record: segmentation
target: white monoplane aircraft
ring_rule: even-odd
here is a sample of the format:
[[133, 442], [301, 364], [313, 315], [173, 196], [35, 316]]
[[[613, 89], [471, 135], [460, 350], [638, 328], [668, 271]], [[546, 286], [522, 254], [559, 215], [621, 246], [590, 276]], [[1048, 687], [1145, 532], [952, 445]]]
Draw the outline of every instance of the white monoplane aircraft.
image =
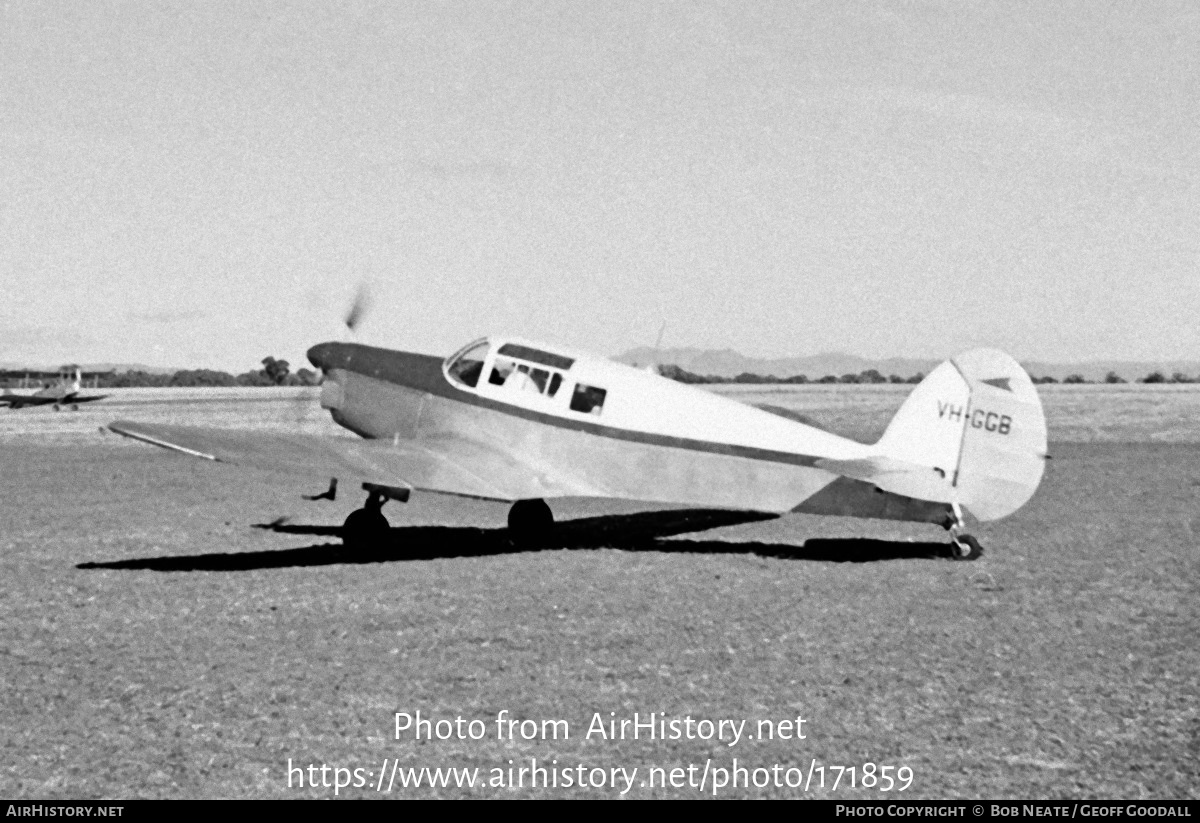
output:
[[412, 489], [510, 502], [509, 527], [514, 539], [534, 541], [554, 524], [546, 499], [570, 496], [598, 497], [776, 513], [795, 512], [924, 522], [949, 528], [959, 557], [973, 560], [983, 549], [965, 530], [964, 511], [985, 522], [1012, 514], [1032, 496], [1042, 478], [1047, 445], [1046, 423], [1036, 390], [1019, 363], [1000, 351], [979, 348], [942, 363], [910, 394], [877, 444], [862, 444], [785, 417], [602, 358], [516, 338], [488, 338], [471, 343], [447, 359], [350, 343], [321, 343], [308, 351], [310, 361], [325, 372], [320, 404], [360, 439], [118, 422], [109, 427], [119, 434], [209, 460], [361, 482], [369, 500], [344, 521], [343, 542], [355, 546], [378, 540], [389, 526], [380, 509], [387, 499], [406, 501]]
[[6, 406], [12, 409], [19, 409], [29, 406], [52, 405], [56, 412], [65, 406], [77, 411], [79, 404], [104, 399], [105, 395], [81, 395], [82, 378], [80, 368], [74, 370], [74, 380], [70, 379], [69, 372], [61, 373], [59, 381], [56, 385], [48, 385], [31, 394], [16, 394], [7, 389], [0, 396], [0, 406]]

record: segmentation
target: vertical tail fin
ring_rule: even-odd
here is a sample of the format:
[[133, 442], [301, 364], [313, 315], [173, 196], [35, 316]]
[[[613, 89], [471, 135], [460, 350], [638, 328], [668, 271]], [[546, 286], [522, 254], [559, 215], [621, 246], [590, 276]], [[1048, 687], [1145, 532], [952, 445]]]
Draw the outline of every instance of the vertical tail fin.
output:
[[881, 456], [933, 469], [930, 473], [898, 473], [881, 478], [880, 487], [889, 491], [923, 499], [959, 503], [980, 520], [995, 520], [1013, 513], [1032, 497], [1043, 475], [1048, 435], [1040, 400], [1029, 376], [1013, 358], [997, 350], [976, 348], [941, 364], [913, 391], [892, 420], [877, 446]]

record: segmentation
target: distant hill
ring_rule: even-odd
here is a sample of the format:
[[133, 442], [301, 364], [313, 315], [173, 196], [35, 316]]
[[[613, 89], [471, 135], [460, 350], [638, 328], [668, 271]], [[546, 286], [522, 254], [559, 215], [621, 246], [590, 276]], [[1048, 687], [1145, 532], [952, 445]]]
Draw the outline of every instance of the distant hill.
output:
[[[657, 351], [649, 347], [638, 347], [613, 358], [620, 362], [642, 366], [654, 363], [676, 365], [685, 370], [700, 375], [712, 375], [729, 378], [745, 373], [776, 376], [782, 378], [803, 374], [814, 380], [826, 375], [858, 374], [865, 370], [875, 369], [886, 376], [895, 374], [905, 379], [917, 373], [927, 374], [942, 361], [934, 359], [906, 358], [871, 359], [842, 353], [827, 353], [808, 356], [772, 359], [748, 357], [730, 349], [714, 350], [691, 348], [676, 348]], [[1031, 361], [1022, 364], [1033, 377], [1052, 377], [1060, 381], [1071, 375], [1078, 374], [1090, 381], [1102, 381], [1111, 370], [1131, 383], [1157, 370], [1169, 377], [1177, 371], [1193, 377], [1200, 376], [1200, 360], [1194, 361], [1093, 361], [1081, 363], [1059, 363]]]

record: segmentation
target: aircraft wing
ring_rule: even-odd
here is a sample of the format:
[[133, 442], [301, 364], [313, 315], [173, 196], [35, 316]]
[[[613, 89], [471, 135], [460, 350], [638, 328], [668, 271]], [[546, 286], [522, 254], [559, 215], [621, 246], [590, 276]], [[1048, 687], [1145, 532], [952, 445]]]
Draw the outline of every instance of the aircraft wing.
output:
[[4, 395], [0, 396], [0, 405], [6, 405], [13, 409], [17, 409], [26, 406], [35, 406], [52, 404], [60, 401], [58, 397], [51, 397], [27, 395], [17, 395]]
[[457, 438], [419, 445], [410, 441], [373, 440], [270, 431], [206, 428], [117, 421], [107, 427], [118, 434], [191, 456], [221, 463], [272, 470], [323, 481], [336, 476], [343, 482], [367, 482], [484, 499], [508, 501], [566, 493], [570, 490], [546, 488], [538, 473], [514, 460], [511, 456]]

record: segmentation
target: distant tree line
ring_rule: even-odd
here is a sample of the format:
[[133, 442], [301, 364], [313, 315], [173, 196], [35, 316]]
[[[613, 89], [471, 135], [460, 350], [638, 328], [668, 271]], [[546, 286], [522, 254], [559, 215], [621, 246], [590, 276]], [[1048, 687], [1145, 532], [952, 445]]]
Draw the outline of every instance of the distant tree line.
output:
[[96, 387], [107, 388], [136, 387], [202, 387], [271, 386], [314, 386], [319, 384], [320, 378], [316, 372], [304, 367], [291, 374], [289, 362], [268, 356], [262, 360], [263, 368], [235, 375], [222, 371], [207, 369], [181, 370], [170, 374], [132, 370], [98, 377]]
[[727, 377], [716, 375], [701, 375], [690, 372], [674, 364], [658, 366], [659, 374], [682, 383], [693, 384], [880, 384], [888, 383], [897, 384], [912, 384], [921, 382], [925, 377], [921, 373], [905, 378], [895, 375], [885, 376], [877, 370], [871, 369], [855, 374], [827, 375], [814, 379], [802, 374], [782, 378], [775, 375], [762, 375], [746, 372], [733, 377]]
[[[1172, 376], [1167, 377], [1160, 371], [1156, 371], [1134, 381], [1139, 383], [1150, 384], [1159, 384], [1172, 383], [1177, 384], [1200, 383], [1200, 376], [1192, 377], [1180, 372], [1174, 372]], [[1060, 383], [1066, 384], [1091, 384], [1095, 383], [1114, 384], [1123, 384], [1129, 382], [1114, 371], [1109, 371], [1103, 380], [1099, 381], [1088, 380], [1084, 376], [1077, 374], [1067, 375]], [[1031, 378], [1033, 382], [1039, 384], [1053, 384], [1061, 381], [1049, 376]]]
[[[910, 384], [920, 383], [926, 375], [919, 373], [906, 378], [893, 374], [886, 377], [873, 368], [856, 374], [826, 375], [815, 380], [803, 374], [782, 378], [772, 375], [760, 375], [746, 372], [733, 377], [726, 377], [715, 375], [701, 375], [690, 372], [674, 364], [658, 366], [658, 371], [661, 375], [682, 383], [695, 384]], [[1032, 382], [1036, 384], [1090, 384], [1094, 383], [1119, 384], [1128, 382], [1115, 372], [1110, 370], [1102, 381], [1092, 381], [1079, 374], [1071, 374], [1060, 381], [1052, 376], [1032, 377]], [[1181, 372], [1176, 372], [1169, 378], [1157, 371], [1135, 381], [1148, 384], [1163, 383], [1200, 383], [1200, 377], [1191, 377]]]

